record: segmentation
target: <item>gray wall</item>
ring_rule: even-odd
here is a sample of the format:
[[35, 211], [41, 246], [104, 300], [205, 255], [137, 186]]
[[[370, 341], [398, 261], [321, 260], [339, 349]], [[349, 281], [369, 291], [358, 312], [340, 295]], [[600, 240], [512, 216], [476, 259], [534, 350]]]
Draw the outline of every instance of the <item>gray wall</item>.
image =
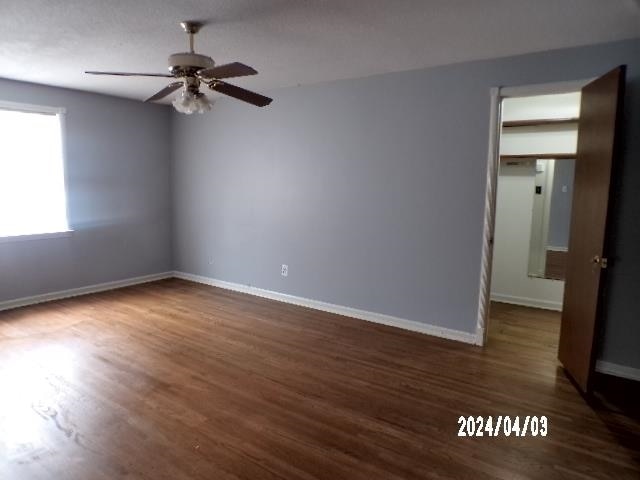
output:
[[[573, 195], [575, 160], [557, 160], [555, 162], [553, 183], [552, 188], [548, 239], [547, 244], [551, 246], [568, 248], [569, 235], [571, 218], [571, 207]], [[567, 192], [562, 191], [563, 186], [567, 186]]]
[[70, 237], [4, 243], [0, 243], [0, 301], [166, 271], [171, 269], [170, 208], [170, 114], [168, 108], [111, 97], [0, 79], [0, 100], [67, 108], [65, 139], [69, 221], [74, 232]]
[[[640, 139], [640, 40], [564, 50], [273, 91], [274, 104], [262, 110], [220, 99], [211, 114], [191, 117], [173, 114], [174, 262], [178, 270], [471, 332], [476, 324], [489, 117], [489, 87], [543, 83], [594, 77], [622, 63], [629, 63], [625, 162], [613, 234], [616, 261], [609, 273], [611, 280], [607, 298], [605, 342], [602, 355], [608, 361], [640, 367], [640, 304], [634, 299], [640, 289], [640, 204], [638, 200]], [[280, 277], [280, 264], [289, 264], [289, 278]]]

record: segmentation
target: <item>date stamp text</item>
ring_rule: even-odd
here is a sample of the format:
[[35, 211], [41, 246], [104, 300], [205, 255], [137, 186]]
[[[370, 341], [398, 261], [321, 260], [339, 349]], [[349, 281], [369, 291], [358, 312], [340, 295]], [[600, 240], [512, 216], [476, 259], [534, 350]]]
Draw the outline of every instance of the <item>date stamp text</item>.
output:
[[481, 416], [459, 416], [458, 421], [459, 428], [458, 433], [458, 437], [492, 437], [503, 436], [508, 437], [512, 436], [519, 437], [524, 437], [528, 436], [533, 437], [546, 437], [548, 434], [549, 423], [546, 416], [503, 416], [501, 415], [496, 417], [492, 416], [485, 417]]

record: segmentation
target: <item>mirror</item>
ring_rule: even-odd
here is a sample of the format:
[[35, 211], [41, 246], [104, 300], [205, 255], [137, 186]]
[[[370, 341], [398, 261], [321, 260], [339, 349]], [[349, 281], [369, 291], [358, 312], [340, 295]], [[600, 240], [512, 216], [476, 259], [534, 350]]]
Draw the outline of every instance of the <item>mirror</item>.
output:
[[564, 280], [565, 276], [571, 218], [571, 206], [573, 195], [575, 160], [538, 160], [530, 163], [535, 169], [535, 183], [533, 191], [533, 205], [529, 253], [528, 276], [557, 280]]

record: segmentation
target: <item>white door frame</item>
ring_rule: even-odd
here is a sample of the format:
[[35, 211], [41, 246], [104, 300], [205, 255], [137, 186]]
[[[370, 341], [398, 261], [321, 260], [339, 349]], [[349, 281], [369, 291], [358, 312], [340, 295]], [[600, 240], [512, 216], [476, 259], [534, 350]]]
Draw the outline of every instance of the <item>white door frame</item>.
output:
[[580, 91], [586, 84], [590, 83], [593, 79], [512, 87], [495, 87], [490, 89], [490, 122], [487, 165], [484, 218], [482, 240], [481, 266], [479, 284], [479, 300], [476, 333], [476, 344], [482, 346], [486, 344], [490, 301], [493, 248], [493, 240], [495, 228], [496, 201], [498, 173], [500, 159], [499, 150], [502, 119], [502, 100], [506, 98], [568, 93]]

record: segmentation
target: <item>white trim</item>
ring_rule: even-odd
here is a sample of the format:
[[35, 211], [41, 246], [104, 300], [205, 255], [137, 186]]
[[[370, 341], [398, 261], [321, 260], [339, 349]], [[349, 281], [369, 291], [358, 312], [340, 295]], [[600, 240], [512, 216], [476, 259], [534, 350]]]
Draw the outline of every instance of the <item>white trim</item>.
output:
[[0, 302], [0, 311], [31, 305], [56, 300], [121, 288], [160, 280], [170, 278], [173, 276], [172, 272], [159, 273], [97, 284], [71, 289], [26, 297]]
[[476, 330], [483, 335], [478, 337], [478, 345], [485, 345], [487, 340], [491, 282], [493, 250], [493, 242], [495, 223], [494, 219], [496, 207], [496, 189], [499, 164], [499, 151], [501, 128], [501, 88], [493, 88], [489, 91], [491, 96], [490, 111], [490, 131], [487, 160], [487, 168], [482, 246], [482, 260], [480, 273], [478, 313]]
[[484, 346], [486, 344], [487, 336], [487, 329], [483, 327], [477, 327], [476, 332], [476, 345], [480, 346]]
[[25, 103], [0, 100], [0, 109], [7, 110], [18, 111], [30, 113], [37, 113], [51, 115], [57, 115], [66, 113], [66, 109], [62, 107], [57, 107], [38, 105]]
[[286, 303], [305, 307], [367, 321], [439, 337], [471, 344], [478, 344], [477, 334], [460, 331], [377, 313], [300, 297], [240, 284], [228, 282], [203, 276], [183, 272], [175, 271], [174, 276], [181, 279], [242, 293]]
[[640, 369], [613, 363], [601, 360], [597, 360], [595, 370], [598, 372], [632, 380], [640, 381]]
[[549, 301], [532, 298], [491, 293], [491, 300], [496, 302], [505, 303], [529, 307], [536, 308], [559, 311], [562, 311], [562, 302]]
[[4, 236], [0, 236], [0, 243], [6, 243], [28, 241], [35, 240], [50, 239], [64, 237], [68, 237], [72, 235], [74, 231], [72, 230], [63, 230], [65, 231], [30, 234], [20, 235]]
[[568, 252], [568, 247], [555, 246], [547, 245], [546, 249], [547, 251], [560, 252]]
[[67, 121], [66, 110], [62, 109], [58, 116], [59, 118], [61, 157], [62, 158], [64, 198], [65, 210], [65, 217], [67, 228], [71, 229], [70, 221], [69, 198], [69, 171], [67, 167]]
[[508, 87], [502, 87], [500, 92], [502, 98], [513, 97], [521, 97], [570, 93], [581, 91], [583, 87], [592, 82], [596, 77], [593, 78], [570, 81], [550, 83]]

